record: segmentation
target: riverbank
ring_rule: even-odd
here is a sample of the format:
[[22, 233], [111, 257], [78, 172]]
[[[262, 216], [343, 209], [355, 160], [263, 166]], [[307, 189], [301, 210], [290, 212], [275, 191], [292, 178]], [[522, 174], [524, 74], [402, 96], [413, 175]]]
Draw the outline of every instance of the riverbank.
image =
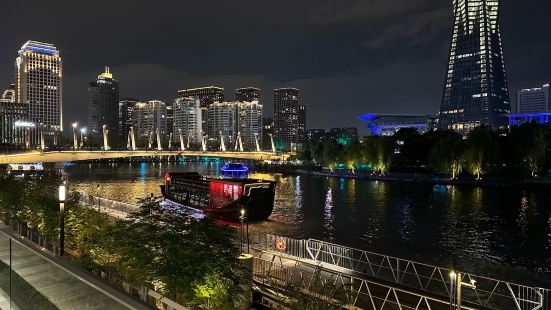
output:
[[445, 176], [433, 175], [422, 173], [403, 173], [391, 172], [385, 175], [380, 175], [368, 170], [357, 171], [353, 173], [349, 170], [336, 170], [332, 172], [328, 170], [317, 167], [284, 166], [264, 166], [259, 167], [260, 170], [278, 173], [311, 175], [329, 177], [356, 179], [375, 181], [395, 182], [418, 183], [441, 185], [480, 187], [507, 188], [516, 188], [538, 190], [545, 190], [551, 188], [551, 177], [539, 177], [524, 179], [503, 178], [495, 177], [484, 177], [478, 180], [474, 177], [466, 176], [462, 176], [458, 178], [453, 178]]

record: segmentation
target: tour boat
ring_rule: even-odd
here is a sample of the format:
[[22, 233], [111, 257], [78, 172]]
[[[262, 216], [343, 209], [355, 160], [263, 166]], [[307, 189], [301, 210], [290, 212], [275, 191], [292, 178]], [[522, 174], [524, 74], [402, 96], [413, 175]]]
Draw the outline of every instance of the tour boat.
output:
[[161, 185], [161, 190], [165, 199], [187, 207], [202, 211], [207, 217], [229, 221], [238, 221], [243, 209], [248, 222], [268, 219], [273, 210], [275, 193], [275, 181], [271, 180], [248, 179], [248, 167], [242, 164], [225, 164], [222, 168], [222, 177], [216, 178], [203, 176], [196, 172], [168, 173], [164, 177], [164, 185]]

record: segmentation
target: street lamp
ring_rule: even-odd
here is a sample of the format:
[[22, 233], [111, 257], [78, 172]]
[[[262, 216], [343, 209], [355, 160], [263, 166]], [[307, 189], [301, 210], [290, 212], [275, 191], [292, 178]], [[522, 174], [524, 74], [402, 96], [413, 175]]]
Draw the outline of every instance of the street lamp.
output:
[[64, 209], [64, 204], [66, 197], [66, 190], [65, 185], [60, 185], [59, 188], [59, 196], [60, 220], [60, 226], [59, 247], [59, 254], [60, 256], [64, 256]]
[[78, 147], [77, 137], [76, 133], [76, 129], [78, 125], [78, 123], [76, 122], [72, 124], [73, 134], [74, 150], [76, 151]]
[[249, 242], [249, 236], [248, 223], [245, 209], [241, 209], [241, 216], [239, 217], [241, 225], [241, 250], [243, 253], [243, 246], [245, 239], [245, 223], [246, 225], [246, 234], [247, 248], [247, 252], [248, 254], [250, 249]]

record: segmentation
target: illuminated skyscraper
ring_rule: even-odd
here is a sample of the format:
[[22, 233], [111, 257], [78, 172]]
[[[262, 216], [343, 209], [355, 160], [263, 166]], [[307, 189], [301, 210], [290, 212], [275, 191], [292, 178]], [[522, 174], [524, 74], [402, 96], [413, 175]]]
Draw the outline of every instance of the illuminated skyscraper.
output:
[[499, 28], [499, 0], [453, 0], [454, 23], [449, 58], [441, 107], [440, 122], [440, 129], [452, 129], [465, 134], [479, 125], [486, 125], [496, 129], [506, 125], [506, 114], [510, 113], [511, 108]]
[[89, 123], [90, 129], [93, 132], [101, 134], [103, 125], [106, 125], [109, 131], [110, 138], [119, 137], [119, 84], [110, 71], [109, 67], [105, 67], [105, 72], [99, 75], [96, 81], [90, 82], [88, 90], [89, 94]]
[[56, 132], [63, 130], [63, 112], [62, 89], [62, 62], [59, 52], [54, 45], [48, 43], [44, 43], [33, 41], [28, 41], [21, 48], [16, 59], [15, 98], [15, 102], [28, 104], [30, 118], [42, 123], [46, 139], [50, 140]]
[[281, 88], [274, 90], [274, 135], [279, 148], [283, 148], [287, 150], [296, 150], [301, 148], [303, 142], [305, 142], [306, 136], [305, 128], [306, 126], [306, 110], [304, 105], [299, 104], [299, 90], [295, 88]]

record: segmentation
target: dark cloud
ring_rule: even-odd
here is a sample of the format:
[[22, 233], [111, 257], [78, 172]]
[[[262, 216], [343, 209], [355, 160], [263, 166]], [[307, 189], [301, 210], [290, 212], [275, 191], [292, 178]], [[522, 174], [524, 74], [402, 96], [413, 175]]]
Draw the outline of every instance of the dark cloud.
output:
[[[28, 38], [54, 43], [61, 50], [64, 63], [64, 86], [67, 121], [86, 120], [87, 84], [101, 72], [104, 65], [109, 65], [121, 84], [121, 95], [149, 99], [173, 100], [177, 89], [206, 85], [218, 85], [226, 87], [226, 98], [232, 98], [235, 87], [254, 85], [262, 89], [266, 115], [271, 114], [273, 87], [294, 86], [301, 88], [301, 98], [308, 107], [308, 127], [345, 126], [356, 123], [356, 116], [365, 112], [410, 113], [435, 113], [439, 108], [452, 23], [451, 0], [286, 0], [274, 1], [240, 0], [231, 1], [205, 0], [198, 1], [144, 0], [126, 1], [98, 0], [91, 2], [60, 0], [44, 1], [29, 0], [4, 2], [0, 30], [0, 86], [12, 83], [16, 51]], [[502, 30], [508, 74], [512, 96], [517, 88], [535, 85], [551, 80], [549, 11], [551, 4], [548, 0], [503, 1]]]

